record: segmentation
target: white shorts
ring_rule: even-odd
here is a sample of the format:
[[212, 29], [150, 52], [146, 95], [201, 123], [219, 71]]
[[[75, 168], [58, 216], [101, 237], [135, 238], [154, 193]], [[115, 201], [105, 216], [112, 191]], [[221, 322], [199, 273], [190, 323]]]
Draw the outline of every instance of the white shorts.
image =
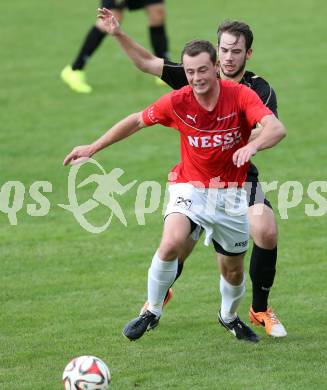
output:
[[218, 189], [214, 188], [199, 188], [187, 183], [177, 183], [169, 186], [170, 199], [165, 212], [165, 217], [172, 213], [180, 213], [185, 215], [198, 225], [197, 229], [192, 233], [192, 238], [197, 241], [202, 227], [205, 232], [205, 245], [209, 245], [212, 240], [216, 241], [223, 249], [226, 252], [236, 254], [246, 251], [248, 247], [249, 235], [249, 227], [247, 213], [248, 208], [245, 189], [237, 188]]

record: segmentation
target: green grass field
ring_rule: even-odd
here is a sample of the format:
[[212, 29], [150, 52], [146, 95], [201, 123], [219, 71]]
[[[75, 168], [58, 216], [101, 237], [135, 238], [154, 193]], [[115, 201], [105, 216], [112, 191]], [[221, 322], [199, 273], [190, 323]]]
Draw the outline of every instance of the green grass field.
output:
[[[183, 43], [194, 38], [210, 39], [215, 44], [217, 23], [226, 18], [243, 19], [251, 25], [255, 35], [254, 54], [247, 68], [267, 78], [274, 87], [278, 96], [280, 117], [288, 129], [288, 138], [275, 149], [259, 154], [255, 159], [264, 181], [299, 181], [304, 187], [303, 202], [288, 211], [288, 219], [281, 219], [278, 211], [276, 191], [269, 196], [275, 206], [280, 232], [278, 271], [270, 302], [287, 329], [288, 337], [281, 340], [270, 339], [260, 328], [261, 341], [257, 346], [238, 342], [217, 325], [216, 317], [219, 304], [218, 281], [213, 249], [199, 244], [187, 263], [182, 277], [174, 287], [174, 300], [166, 309], [159, 328], [135, 343], [130, 343], [120, 335], [125, 322], [134, 317], [146, 297], [146, 278], [148, 265], [160, 238], [162, 205], [155, 213], [146, 216], [146, 225], [138, 226], [134, 206], [138, 185], [119, 199], [129, 224], [126, 228], [115, 218], [103, 234], [92, 234], [83, 229], [70, 213], [59, 207], [59, 203], [67, 204], [67, 181], [69, 169], [62, 166], [62, 160], [73, 146], [90, 142], [117, 120], [146, 106], [169, 89], [155, 85], [153, 78], [134, 69], [113, 40], [108, 39], [90, 62], [87, 70], [94, 92], [87, 97], [73, 93], [59, 79], [60, 70], [73, 59], [84, 35], [94, 21], [98, 1], [19, 1], [0, 4], [1, 63], [0, 114], [0, 186], [14, 180], [22, 183], [19, 196], [12, 191], [9, 206], [19, 208], [16, 225], [11, 225], [5, 212], [6, 192], [3, 186], [0, 198], [0, 288], [0, 388], [28, 390], [62, 389], [61, 376], [64, 367], [72, 357], [87, 354], [99, 356], [110, 366], [113, 380], [112, 389], [210, 389], [243, 390], [326, 389], [326, 213], [319, 217], [308, 217], [305, 212], [305, 204], [313, 203], [306, 192], [311, 181], [325, 181], [325, 192], [321, 195], [326, 198], [326, 159], [327, 127], [325, 109], [327, 83], [325, 73], [327, 63], [325, 18], [327, 6], [323, 0], [301, 1], [219, 1], [167, 0], [168, 26], [172, 58], [178, 60]], [[116, 166], [124, 170], [121, 182], [153, 180], [165, 187], [166, 174], [179, 158], [178, 132], [157, 127], [146, 130], [98, 155], [96, 160], [109, 171]], [[45, 194], [50, 203], [50, 212], [44, 216], [29, 216], [28, 205], [35, 203], [28, 190], [35, 181], [52, 182], [52, 191]], [[149, 48], [144, 12], [127, 13], [124, 23], [125, 30]], [[90, 214], [92, 221], [100, 225], [106, 222], [108, 210], [100, 206]], [[246, 319], [251, 298], [250, 277], [246, 297], [239, 310], [240, 316]], [[80, 199], [88, 199], [95, 188], [80, 190]]]

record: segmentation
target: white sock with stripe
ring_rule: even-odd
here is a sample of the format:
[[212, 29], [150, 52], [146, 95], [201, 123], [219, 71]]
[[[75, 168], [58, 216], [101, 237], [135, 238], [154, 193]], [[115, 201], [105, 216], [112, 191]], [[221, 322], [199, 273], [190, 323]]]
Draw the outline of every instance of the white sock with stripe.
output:
[[151, 266], [148, 271], [148, 299], [149, 305], [147, 309], [157, 316], [160, 316], [162, 312], [163, 301], [168, 290], [174, 281], [177, 271], [178, 263], [178, 259], [170, 261], [165, 261], [161, 260], [156, 252], [152, 260]]
[[241, 284], [237, 286], [232, 285], [226, 281], [224, 277], [221, 274], [220, 279], [220, 284], [221, 300], [222, 298], [221, 305], [221, 316], [224, 322], [230, 322], [234, 320], [237, 316], [236, 311], [239, 305], [239, 304], [245, 293], [245, 275]]

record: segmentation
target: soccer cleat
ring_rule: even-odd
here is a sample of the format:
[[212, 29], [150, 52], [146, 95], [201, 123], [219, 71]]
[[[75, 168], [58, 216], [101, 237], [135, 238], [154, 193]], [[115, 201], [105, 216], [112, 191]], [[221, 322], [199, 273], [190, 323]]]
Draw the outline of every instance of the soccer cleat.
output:
[[163, 306], [167, 305], [169, 301], [173, 298], [173, 292], [172, 288], [169, 288], [165, 297], [163, 304]]
[[145, 313], [127, 323], [123, 330], [123, 335], [132, 341], [136, 340], [143, 336], [143, 335], [146, 331], [152, 329], [148, 327], [151, 325], [150, 324], [155, 320], [159, 321], [159, 317], [147, 310]]
[[265, 330], [267, 334], [273, 337], [286, 337], [287, 333], [284, 327], [270, 307], [264, 312], [254, 312], [252, 305], [249, 312], [249, 319], [253, 324], [258, 325], [264, 326]]
[[220, 310], [219, 309], [218, 315], [218, 319], [219, 323], [234, 335], [237, 339], [242, 340], [253, 342], [259, 342], [259, 337], [253, 332], [251, 328], [242, 321], [240, 319], [238, 316], [232, 321], [230, 322], [226, 322], [222, 319]]
[[92, 90], [91, 86], [87, 84], [86, 79], [85, 72], [82, 70], [73, 70], [68, 64], [62, 71], [60, 75], [62, 80], [73, 90], [80, 93], [90, 93]]
[[167, 83], [159, 77], [155, 77], [155, 83], [159, 86], [167, 86]]
[[[163, 307], [164, 306], [171, 300], [173, 296], [173, 292], [172, 288], [169, 288], [163, 303]], [[149, 325], [148, 330], [152, 330], [156, 328], [159, 324], [159, 318], [156, 317]], [[146, 301], [141, 309], [139, 316], [140, 314], [140, 316], [144, 314], [148, 309], [149, 303], [150, 302]]]

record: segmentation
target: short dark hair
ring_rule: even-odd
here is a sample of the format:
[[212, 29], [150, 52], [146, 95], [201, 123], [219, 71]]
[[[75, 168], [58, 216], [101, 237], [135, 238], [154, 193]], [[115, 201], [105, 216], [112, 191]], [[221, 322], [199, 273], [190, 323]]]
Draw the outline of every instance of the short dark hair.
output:
[[205, 40], [192, 40], [185, 45], [183, 50], [181, 54], [181, 62], [183, 62], [183, 58], [185, 54], [191, 57], [194, 57], [204, 52], [209, 54], [210, 58], [210, 59], [214, 65], [216, 64], [217, 60], [217, 53], [216, 49], [209, 41]]
[[227, 32], [235, 36], [237, 40], [238, 41], [241, 35], [243, 35], [245, 39], [246, 51], [247, 51], [252, 47], [253, 39], [253, 34], [249, 26], [245, 23], [240, 21], [232, 20], [224, 20], [218, 27], [217, 36], [218, 34], [218, 48], [220, 44], [221, 35], [226, 32]]

